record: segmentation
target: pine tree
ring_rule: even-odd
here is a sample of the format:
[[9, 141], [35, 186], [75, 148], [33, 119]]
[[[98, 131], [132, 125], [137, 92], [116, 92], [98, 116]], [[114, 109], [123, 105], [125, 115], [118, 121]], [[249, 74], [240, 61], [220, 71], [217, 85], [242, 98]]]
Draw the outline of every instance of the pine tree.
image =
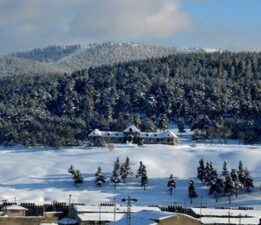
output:
[[73, 180], [74, 178], [74, 183], [77, 188], [80, 186], [78, 185], [84, 182], [84, 180], [79, 169], [76, 169], [74, 175]]
[[233, 181], [230, 175], [229, 175], [227, 176], [226, 176], [224, 184], [224, 194], [227, 194], [229, 197], [229, 205], [231, 202], [231, 197], [235, 192], [235, 186]]
[[223, 168], [222, 175], [224, 176], [228, 176], [229, 174], [229, 172], [227, 168], [227, 163], [225, 160], [223, 163]]
[[98, 187], [101, 187], [103, 183], [107, 182], [105, 181], [105, 177], [102, 175], [101, 167], [99, 166], [96, 173], [95, 174], [95, 182]]
[[116, 188], [117, 184], [121, 182], [120, 169], [120, 163], [119, 158], [117, 158], [114, 164], [114, 168], [112, 173], [111, 180], [114, 184], [114, 188]]
[[254, 187], [253, 182], [253, 178], [251, 176], [247, 168], [245, 170], [245, 181], [244, 186], [247, 190], [247, 192], [250, 192], [252, 187], [253, 189]]
[[177, 127], [178, 125], [178, 132], [181, 133], [185, 133], [186, 132], [185, 129], [185, 125], [184, 120], [180, 120], [182, 119], [178, 120]]
[[172, 196], [173, 190], [173, 188], [176, 188], [176, 185], [173, 175], [171, 174], [168, 180], [167, 186], [169, 189], [171, 197]]
[[198, 196], [195, 189], [194, 182], [193, 180], [190, 180], [188, 188], [188, 196], [190, 199], [191, 204], [192, 204], [192, 200], [193, 198], [197, 198]]
[[205, 180], [206, 170], [205, 172], [205, 167], [203, 159], [200, 159], [199, 163], [199, 167], [197, 169], [197, 177], [203, 184]]
[[146, 167], [144, 164], [142, 168], [141, 179], [141, 186], [145, 187], [144, 188], [144, 192], [146, 189], [147, 184], [148, 186], [148, 179], [147, 174]]
[[244, 187], [245, 179], [245, 172], [244, 170], [242, 161], [239, 161], [238, 172], [238, 177], [240, 185], [241, 189], [242, 188]]
[[230, 175], [234, 183], [236, 198], [238, 194], [238, 189], [240, 185], [238, 174], [239, 173], [235, 170], [237, 169], [232, 169]]
[[213, 195], [216, 200], [217, 203], [218, 201], [219, 194], [221, 194], [223, 190], [224, 184], [223, 179], [220, 177], [216, 177], [216, 179], [212, 181], [210, 186], [209, 193], [210, 195], [214, 194]]
[[120, 170], [120, 174], [123, 181], [125, 184], [125, 181], [128, 177], [132, 175], [132, 172], [130, 166], [129, 158], [127, 156], [125, 163], [122, 164]]
[[217, 178], [217, 173], [215, 169], [213, 167], [212, 162], [208, 162], [206, 163], [205, 174], [205, 184], [210, 185], [213, 180], [215, 180], [216, 176]]
[[142, 174], [143, 164], [141, 160], [140, 162], [139, 169], [137, 171], [136, 178], [139, 178]]
[[120, 168], [120, 172], [121, 178], [123, 181], [124, 184], [127, 178], [127, 173], [125, 165], [125, 163], [123, 163]]
[[75, 174], [75, 169], [73, 165], [71, 165], [68, 170], [69, 173], [73, 175]]

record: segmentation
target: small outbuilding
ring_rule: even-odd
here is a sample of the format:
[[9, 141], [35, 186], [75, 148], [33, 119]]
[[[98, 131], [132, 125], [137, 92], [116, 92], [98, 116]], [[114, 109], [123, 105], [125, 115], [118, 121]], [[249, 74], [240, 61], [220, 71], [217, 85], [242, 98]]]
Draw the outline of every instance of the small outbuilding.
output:
[[12, 205], [4, 207], [3, 212], [3, 216], [14, 217], [25, 217], [26, 215], [26, 211], [27, 211], [29, 210], [21, 206], [15, 205]]

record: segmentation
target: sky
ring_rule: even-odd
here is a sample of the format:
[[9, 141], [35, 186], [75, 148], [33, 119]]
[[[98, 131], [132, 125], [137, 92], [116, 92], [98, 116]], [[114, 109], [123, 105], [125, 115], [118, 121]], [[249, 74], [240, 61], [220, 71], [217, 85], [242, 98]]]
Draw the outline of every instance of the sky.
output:
[[218, 48], [236, 51], [261, 51], [261, 0], [0, 0], [0, 53], [5, 53], [55, 45], [81, 44], [86, 45], [90, 43], [129, 41], [133, 42], [155, 44], [159, 46], [192, 47]]

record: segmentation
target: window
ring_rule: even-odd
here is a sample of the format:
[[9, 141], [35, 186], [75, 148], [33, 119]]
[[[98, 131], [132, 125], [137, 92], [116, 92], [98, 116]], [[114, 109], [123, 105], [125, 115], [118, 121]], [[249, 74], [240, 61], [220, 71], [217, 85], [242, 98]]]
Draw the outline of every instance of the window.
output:
[[108, 136], [110, 136], [110, 133], [107, 133]]

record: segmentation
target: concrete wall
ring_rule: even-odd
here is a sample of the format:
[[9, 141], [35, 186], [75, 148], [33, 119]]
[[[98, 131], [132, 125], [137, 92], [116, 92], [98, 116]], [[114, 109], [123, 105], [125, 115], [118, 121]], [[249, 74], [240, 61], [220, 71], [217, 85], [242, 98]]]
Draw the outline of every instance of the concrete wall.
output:
[[178, 214], [174, 216], [169, 218], [163, 219], [158, 222], [159, 225], [199, 225], [201, 224], [200, 221], [192, 217], [182, 214]]

